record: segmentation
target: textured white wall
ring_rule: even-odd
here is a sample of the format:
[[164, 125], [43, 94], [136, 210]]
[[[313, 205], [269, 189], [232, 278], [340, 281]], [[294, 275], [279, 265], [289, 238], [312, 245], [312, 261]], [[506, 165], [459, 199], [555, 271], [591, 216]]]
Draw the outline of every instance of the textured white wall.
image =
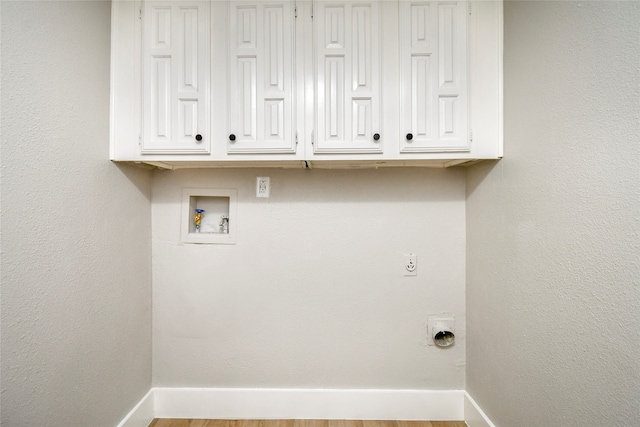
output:
[[[460, 389], [464, 387], [465, 170], [461, 169], [441, 170], [415, 169], [359, 170], [204, 170], [155, 172], [153, 183], [152, 223], [154, 334], [153, 338], [154, 386], [373, 388]], [[237, 188], [239, 197], [236, 223], [238, 230], [236, 246], [180, 244], [181, 196], [183, 187]], [[426, 346], [427, 315], [445, 311], [457, 315], [458, 339], [455, 347], [445, 350]], [[419, 274], [412, 279], [401, 276], [403, 253], [418, 253]], [[255, 198], [256, 176], [271, 176], [272, 190], [270, 199]]]
[[467, 359], [467, 389], [498, 427], [566, 426], [640, 426], [640, 302], [639, 297], [640, 115], [640, 2], [541, 2], [508, 1], [505, 5], [505, 158], [497, 164], [482, 164], [469, 169], [467, 184]]
[[2, 426], [114, 426], [151, 387], [151, 326], [150, 203], [151, 175], [148, 171], [119, 167], [108, 162], [110, 3], [99, 1], [82, 2], [76, 1], [17, 2], [1, 1], [2, 165], [2, 271], [1, 281]]

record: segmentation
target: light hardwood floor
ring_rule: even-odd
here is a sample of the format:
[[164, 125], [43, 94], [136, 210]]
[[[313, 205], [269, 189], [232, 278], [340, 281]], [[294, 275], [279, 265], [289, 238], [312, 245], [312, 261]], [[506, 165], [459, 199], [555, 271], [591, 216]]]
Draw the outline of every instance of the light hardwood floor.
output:
[[465, 421], [371, 421], [349, 420], [215, 420], [193, 419], [155, 419], [148, 427], [466, 427]]

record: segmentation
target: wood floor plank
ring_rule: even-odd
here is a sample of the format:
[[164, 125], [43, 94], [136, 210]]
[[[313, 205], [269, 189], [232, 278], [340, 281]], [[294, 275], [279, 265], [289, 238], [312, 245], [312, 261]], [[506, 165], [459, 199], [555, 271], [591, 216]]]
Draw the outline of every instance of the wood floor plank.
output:
[[226, 420], [217, 420], [197, 419], [193, 419], [188, 427], [234, 427], [234, 421]]
[[429, 421], [407, 421], [401, 420], [403, 421], [398, 421], [396, 422], [398, 427], [433, 427], [432, 423]]
[[293, 427], [328, 427], [328, 420], [294, 420]]
[[260, 427], [264, 420], [237, 420], [236, 423], [235, 427]]
[[360, 420], [329, 420], [329, 427], [363, 427], [362, 425], [362, 421]]
[[396, 421], [388, 420], [363, 420], [362, 423], [363, 427], [397, 427]]
[[363, 427], [363, 422], [360, 420], [329, 420], [328, 423], [328, 427]]
[[155, 427], [190, 427], [189, 425], [191, 420], [189, 419], [156, 419], [149, 425]]
[[282, 419], [278, 420], [264, 420], [262, 424], [261, 423], [261, 427], [294, 427], [294, 420], [292, 419]]
[[[237, 420], [215, 419], [212, 419], [208, 420], [201, 420], [208, 422], [203, 426], [206, 427], [237, 427]], [[194, 426], [189, 426], [192, 427]]]

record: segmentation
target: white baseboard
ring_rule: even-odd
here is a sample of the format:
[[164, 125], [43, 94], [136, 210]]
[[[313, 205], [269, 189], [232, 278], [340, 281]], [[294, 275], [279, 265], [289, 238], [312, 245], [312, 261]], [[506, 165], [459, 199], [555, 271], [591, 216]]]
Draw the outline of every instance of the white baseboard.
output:
[[131, 411], [118, 425], [117, 427], [147, 427], [155, 417], [154, 392], [152, 388]]
[[468, 427], [496, 427], [477, 404], [473, 398], [466, 391], [464, 394], [464, 419]]
[[464, 390], [347, 390], [283, 389], [228, 389], [206, 388], [153, 388], [154, 396], [155, 416], [162, 418], [207, 418], [230, 419], [359, 419], [440, 420], [462, 420], [464, 416]]
[[[374, 420], [440, 420], [444, 421], [467, 420], [467, 406], [476, 407], [475, 402], [462, 390], [381, 390], [267, 389], [171, 388], [159, 387], [151, 389], [129, 414], [120, 423], [117, 427], [146, 427], [155, 418], [261, 419], [351, 419]], [[488, 424], [468, 424], [472, 427], [496, 427], [489, 422]]]

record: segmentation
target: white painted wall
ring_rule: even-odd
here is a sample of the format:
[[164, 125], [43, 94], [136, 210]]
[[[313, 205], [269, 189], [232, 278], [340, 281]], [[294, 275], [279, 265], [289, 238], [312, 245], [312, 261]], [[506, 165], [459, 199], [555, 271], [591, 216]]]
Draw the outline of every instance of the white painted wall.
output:
[[112, 426], [121, 420], [151, 387], [151, 327], [150, 202], [151, 174], [147, 171], [108, 163], [110, 3], [101, 1], [1, 1], [2, 160], [1, 219], [2, 240], [1, 281], [2, 426]]
[[[464, 388], [465, 169], [436, 170], [420, 169], [352, 170], [257, 170], [208, 170], [158, 171], [154, 173], [152, 202], [153, 242], [153, 369], [155, 386], [224, 387], [376, 388], [391, 389], [460, 389]], [[181, 199], [183, 187], [238, 189], [237, 238], [237, 245], [200, 245], [180, 243]], [[426, 346], [427, 315], [446, 311], [457, 315], [457, 345], [447, 350]], [[402, 255], [411, 252], [418, 254], [418, 277], [402, 277]], [[256, 176], [270, 176], [272, 185], [270, 199], [255, 198]]]
[[[2, 118], [1, 260], [2, 426], [115, 425], [151, 386], [150, 270], [149, 253], [153, 251], [154, 290], [153, 383], [158, 386], [462, 389], [465, 385], [465, 344], [468, 348], [467, 389], [498, 426], [639, 425], [638, 230], [638, 2], [507, 2], [505, 10], [506, 158], [499, 163], [474, 166], [467, 175], [465, 225], [465, 170], [388, 169], [375, 171], [227, 170], [155, 172], [152, 186], [149, 172], [107, 164], [109, 4], [105, 2], [55, 2], [1, 2]], [[182, 187], [237, 188], [239, 193], [237, 244], [233, 246], [180, 244], [180, 199]], [[444, 351], [426, 345], [426, 316], [446, 310], [457, 315], [457, 346]], [[418, 278], [400, 276], [401, 255], [408, 251], [419, 254]], [[272, 177], [272, 198], [254, 198], [255, 176]], [[465, 343], [465, 266], [470, 339]], [[152, 201], [152, 235], [149, 223], [150, 197]]]
[[469, 168], [467, 183], [467, 390], [498, 427], [606, 425], [611, 426], [640, 426], [640, 302], [639, 294], [640, 130], [640, 3], [635, 1], [597, 2], [508, 1], [505, 5], [505, 158], [498, 163], [485, 163]]

